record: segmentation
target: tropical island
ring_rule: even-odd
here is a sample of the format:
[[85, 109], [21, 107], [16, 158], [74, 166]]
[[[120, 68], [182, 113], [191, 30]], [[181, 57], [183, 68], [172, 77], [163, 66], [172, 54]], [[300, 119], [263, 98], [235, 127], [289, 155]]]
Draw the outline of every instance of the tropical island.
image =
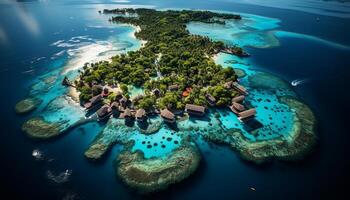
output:
[[[299, 100], [288, 83], [277, 77], [267, 73], [255, 72], [248, 76], [243, 69], [237, 69], [217, 64], [213, 58], [221, 53], [244, 57], [249, 55], [240, 47], [227, 45], [220, 41], [214, 41], [207, 37], [192, 34], [185, 28], [189, 22], [196, 22], [225, 25], [227, 20], [238, 21], [243, 19], [240, 15], [204, 11], [174, 10], [162, 11], [147, 9], [127, 9], [102, 10], [100, 13], [111, 15], [110, 22], [137, 26], [136, 38], [146, 42], [139, 50], [117, 55], [106, 61], [95, 63], [86, 63], [80, 70], [75, 80], [69, 80], [66, 76], [62, 80], [62, 84], [79, 95], [77, 100], [80, 106], [66, 112], [75, 116], [72, 121], [68, 119], [53, 117], [50, 122], [41, 116], [32, 118], [25, 122], [22, 128], [29, 136], [39, 139], [45, 139], [57, 136], [70, 129], [93, 120], [96, 120], [106, 125], [85, 152], [85, 157], [94, 161], [101, 159], [116, 143], [124, 146], [123, 151], [117, 156], [115, 166], [118, 176], [124, 183], [142, 193], [158, 191], [189, 176], [196, 171], [200, 163], [201, 155], [195, 140], [200, 137], [207, 141], [227, 145], [238, 151], [242, 158], [257, 164], [263, 163], [272, 159], [287, 160], [300, 159], [311, 150], [316, 141], [315, 128], [316, 119], [310, 108]], [[45, 110], [46, 115], [64, 111], [73, 100], [64, 95], [51, 101]], [[161, 139], [154, 142], [147, 136], [159, 134]], [[160, 154], [149, 152], [153, 148], [159, 148], [166, 153]], [[137, 95], [130, 91], [131, 87], [141, 90]], [[135, 148], [138, 143], [141, 147]]]

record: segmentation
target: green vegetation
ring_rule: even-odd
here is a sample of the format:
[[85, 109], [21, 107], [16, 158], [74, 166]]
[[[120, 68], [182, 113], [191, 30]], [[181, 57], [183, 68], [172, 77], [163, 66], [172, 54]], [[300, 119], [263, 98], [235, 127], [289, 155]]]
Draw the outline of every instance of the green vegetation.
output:
[[[150, 9], [118, 9], [114, 10], [104, 10], [104, 14], [119, 14], [110, 19], [111, 22], [118, 23], [124, 23], [139, 26], [142, 30], [134, 34], [137, 38], [147, 41], [146, 45], [139, 50], [112, 57], [112, 62], [102, 62], [86, 65], [81, 73], [79, 84], [76, 84], [78, 89], [81, 93], [80, 97], [81, 101], [85, 101], [92, 96], [93, 91], [92, 88], [93, 83], [119, 84], [124, 93], [127, 93], [127, 85], [142, 86], [146, 91], [146, 96], [137, 102], [137, 106], [148, 109], [155, 105], [159, 108], [167, 108], [182, 109], [186, 103], [191, 103], [201, 105], [207, 105], [205, 94], [209, 93], [217, 99], [217, 106], [227, 105], [232, 97], [236, 95], [234, 91], [221, 87], [225, 82], [232, 81], [236, 81], [237, 77], [232, 68], [224, 68], [220, 65], [216, 65], [211, 57], [220, 51], [229, 48], [219, 41], [213, 41], [206, 37], [190, 34], [186, 28], [186, 24], [192, 21], [197, 21], [205, 23], [223, 23], [227, 20], [239, 20], [242, 18], [238, 15], [217, 13], [206, 11], [191, 11], [187, 10], [179, 11], [158, 11]], [[159, 89], [161, 94], [157, 100], [151, 92], [154, 89]], [[176, 91], [169, 91], [168, 87], [175, 84], [179, 86]], [[190, 88], [191, 90], [188, 95], [182, 95], [186, 88]], [[243, 52], [241, 48], [237, 47], [230, 47], [237, 52]], [[125, 16], [130, 13], [135, 15], [135, 17]], [[156, 78], [158, 73], [161, 77]]]

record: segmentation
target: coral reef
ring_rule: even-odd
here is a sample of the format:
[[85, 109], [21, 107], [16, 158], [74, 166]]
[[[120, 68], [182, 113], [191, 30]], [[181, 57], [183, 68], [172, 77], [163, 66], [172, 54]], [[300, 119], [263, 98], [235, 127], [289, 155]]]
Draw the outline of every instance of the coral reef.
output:
[[42, 100], [35, 98], [30, 97], [25, 99], [24, 99], [20, 101], [15, 105], [15, 109], [16, 113], [21, 114], [25, 114], [30, 112], [36, 109], [42, 102]]
[[116, 143], [122, 144], [126, 144], [131, 135], [136, 129], [133, 127], [129, 127], [124, 125], [124, 121], [119, 119], [115, 119], [113, 118], [108, 121], [108, 122], [106, 126], [97, 136], [94, 140], [89, 146], [89, 148], [85, 151], [84, 155], [89, 159], [93, 160], [97, 160], [101, 159], [112, 146]]
[[235, 68], [234, 70], [236, 75], [237, 75], [238, 78], [242, 78], [246, 76], [246, 74], [244, 70], [243, 69]]
[[257, 72], [257, 73], [253, 75], [248, 77], [248, 82], [250, 87], [258, 89], [269, 89], [269, 90], [285, 89], [291, 90], [291, 85], [290, 87], [289, 83], [278, 77], [268, 73], [262, 72]]
[[196, 145], [188, 141], [183, 143], [180, 147], [173, 151], [168, 155], [164, 157], [159, 157], [147, 159], [144, 158], [142, 153], [138, 151], [133, 153], [129, 150], [126, 150], [119, 155], [117, 161], [116, 170], [118, 175], [127, 185], [141, 193], [147, 193], [161, 190], [166, 188], [170, 185], [181, 181], [193, 173], [197, 169], [201, 157]]
[[61, 124], [59, 123], [52, 123], [48, 122], [41, 117], [38, 117], [30, 119], [23, 124], [22, 129], [26, 134], [33, 138], [41, 139], [45, 139], [53, 137], [59, 135], [61, 132]]

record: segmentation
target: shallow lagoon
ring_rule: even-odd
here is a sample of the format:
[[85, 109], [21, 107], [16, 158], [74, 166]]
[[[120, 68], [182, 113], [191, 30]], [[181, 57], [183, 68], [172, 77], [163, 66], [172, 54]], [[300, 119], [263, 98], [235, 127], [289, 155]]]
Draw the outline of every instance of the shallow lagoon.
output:
[[[228, 166], [231, 168], [230, 170], [233, 174], [238, 175], [237, 173], [233, 172], [232, 171], [232, 163], [240, 163], [239, 162], [239, 160], [236, 160], [234, 154], [229, 152], [226, 152], [225, 156], [225, 161], [227, 160], [227, 162], [222, 161], [221, 157], [223, 153], [221, 152], [216, 152], [212, 150], [214, 152], [211, 157], [208, 152], [207, 158], [208, 156], [208, 161], [220, 161], [220, 164], [216, 165], [212, 164], [209, 164], [210, 167], [217, 169], [221, 169], [222, 166]], [[105, 185], [107, 184], [102, 184], [101, 183], [101, 187], [97, 187], [99, 191], [105, 191], [100, 194], [96, 195], [92, 194], [92, 196], [96, 197], [107, 196], [107, 194], [110, 194], [110, 191], [114, 191], [115, 188], [111, 186], [113, 185], [114, 187], [115, 181], [113, 177], [109, 177], [112, 172], [113, 174], [113, 171], [109, 170], [104, 170], [105, 166], [102, 170], [107, 172], [109, 173], [104, 174], [97, 172], [100, 170], [94, 170], [102, 177], [104, 177], [103, 182], [106, 183], [105, 181], [106, 179], [110, 180], [108, 186]], [[241, 191], [235, 191], [241, 194], [245, 192], [240, 192], [245, 190], [246, 185], [250, 185], [253, 181], [256, 186], [262, 190], [265, 189], [270, 190], [274, 188], [267, 187], [262, 184], [258, 184], [259, 180], [254, 181], [245, 179], [244, 183], [241, 182], [242, 187], [239, 187]], [[250, 168], [240, 166], [242, 165], [237, 165], [235, 164], [236, 169], [241, 171], [244, 167], [244, 173], [241, 174], [249, 174], [252, 176], [256, 175], [256, 177], [258, 177], [258, 173], [254, 170], [248, 169]], [[86, 131], [86, 135], [89, 135], [89, 139], [95, 135], [98, 131], [99, 130], [92, 130], [91, 128], [87, 128]], [[75, 141], [78, 143], [78, 141], [81, 146], [87, 147], [87, 144], [88, 145], [84, 137], [84, 141], [79, 141], [83, 138], [78, 137], [80, 138]], [[85, 167], [88, 164], [84, 162], [80, 162], [81, 166], [76, 166], [77, 169], [86, 170]], [[79, 185], [83, 188], [88, 185], [80, 182]], [[90, 180], [92, 182], [98, 180], [99, 177], [94, 177], [94, 178]], [[123, 194], [119, 192], [126, 192], [118, 187], [121, 190], [118, 190], [118, 195], [119, 195]], [[220, 191], [227, 191], [225, 192], [231, 191], [231, 186], [229, 190], [225, 190], [224, 188], [221, 188]], [[99, 168], [95, 166], [93, 167], [86, 167], [92, 170]], [[265, 181], [267, 177], [270, 181], [273, 178], [269, 177], [268, 177], [264, 175], [264, 181]], [[233, 181], [236, 177], [229, 176], [228, 177], [226, 173], [225, 177], [220, 178], [231, 177]], [[76, 157], [82, 154], [81, 152], [75, 152]], [[115, 155], [116, 151], [112, 151], [115, 152], [108, 157], [112, 158]], [[193, 189], [199, 193], [198, 188], [194, 187]], [[219, 160], [212, 159], [213, 156], [217, 157], [215, 158], [220, 158]], [[213, 179], [217, 181], [223, 181], [220, 179], [216, 178]], [[62, 140], [56, 142], [60, 143], [64, 143], [62, 142], [66, 140]], [[294, 184], [294, 177], [290, 178]], [[106, 166], [110, 166], [110, 162], [107, 163]], [[88, 170], [86, 172], [90, 174], [92, 172]], [[77, 175], [78, 174], [74, 174], [76, 171], [73, 173], [73, 177]], [[73, 132], [69, 134], [75, 134], [76, 131]], [[69, 136], [64, 136], [67, 138], [72, 138]], [[247, 192], [249, 193], [244, 194], [249, 196], [249, 194], [251, 193]], [[84, 194], [83, 189], [80, 192]], [[237, 64], [234, 66], [238, 68], [238, 65]], [[298, 184], [296, 180], [295, 179], [295, 184]], [[63, 65], [58, 65], [59, 68]], [[73, 152], [70, 152], [72, 155], [73, 158]], [[221, 196], [223, 195], [221, 194], [216, 194]], [[242, 67], [247, 67], [243, 65], [242, 65]], [[254, 66], [255, 69], [258, 66]], [[73, 165], [71, 162], [69, 165]], [[238, 179], [242, 181], [242, 178]], [[54, 52], [58, 52], [60, 51], [56, 51]], [[210, 172], [207, 173], [209, 174], [211, 173]], [[213, 173], [212, 172], [211, 175], [213, 175]], [[296, 175], [296, 173], [292, 174]], [[276, 180], [276, 182], [278, 181], [280, 180]], [[50, 144], [53, 145], [55, 144]], [[226, 150], [221, 150], [224, 151]], [[74, 182], [74, 177], [73, 180]], [[77, 179], [76, 177], [75, 180]], [[285, 190], [287, 189], [282, 189]]]

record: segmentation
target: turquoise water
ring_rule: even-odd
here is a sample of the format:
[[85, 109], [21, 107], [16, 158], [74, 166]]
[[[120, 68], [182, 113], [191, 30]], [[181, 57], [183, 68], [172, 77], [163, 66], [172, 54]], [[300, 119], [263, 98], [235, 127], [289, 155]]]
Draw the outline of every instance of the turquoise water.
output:
[[[84, 110], [71, 100], [61, 97], [68, 91], [60, 85], [63, 77], [67, 76], [72, 80], [78, 75], [78, 71], [85, 62], [94, 62], [107, 59], [111, 56], [140, 48], [142, 43], [133, 37], [134, 27], [122, 25], [90, 26], [91, 28], [108, 30], [111, 34], [117, 29], [119, 33], [108, 36], [105, 40], [95, 39], [86, 35], [72, 37], [68, 39], [63, 38], [50, 44], [63, 50], [51, 57], [51, 62], [52, 69], [37, 78], [31, 90], [31, 94], [43, 100], [43, 105], [48, 105], [41, 111], [36, 112], [50, 122], [59, 122], [65, 119], [64, 130], [84, 117]], [[234, 114], [225, 110], [217, 110], [220, 115], [219, 119], [215, 118], [211, 111], [205, 119], [197, 118], [184, 121], [178, 123], [178, 127], [187, 134], [194, 134], [198, 131], [202, 134], [217, 128], [221, 122], [221, 128], [227, 129], [234, 128], [240, 129], [245, 137], [251, 141], [266, 140], [282, 136], [287, 136], [290, 132], [293, 122], [293, 116], [286, 106], [279, 103], [276, 95], [272, 92], [260, 91], [249, 87], [247, 79], [256, 73], [254, 64], [250, 60], [231, 55], [220, 53], [214, 60], [225, 67], [232, 67], [244, 70], [247, 75], [239, 81], [250, 90], [249, 101], [253, 107], [257, 108], [257, 115], [256, 119], [264, 125], [254, 135]], [[221, 25], [197, 23], [190, 23], [187, 28], [191, 33], [205, 35], [213, 39], [223, 41], [228, 44], [233, 40], [242, 46], [269, 47], [273, 46], [275, 42], [268, 39], [271, 29], [278, 28], [280, 20], [253, 15], [243, 14], [243, 21], [228, 21], [226, 25]], [[145, 135], [135, 130], [131, 130], [121, 123], [117, 121], [107, 126], [98, 140], [106, 144], [112, 144], [120, 137], [126, 140], [135, 140], [132, 151], [141, 150], [144, 154], [145, 158], [166, 156], [181, 144], [180, 136], [164, 126], [156, 133], [149, 135]], [[129, 93], [132, 98], [145, 92], [143, 88], [129, 86]]]
[[[8, 31], [7, 23], [16, 24], [7, 34], [8, 46], [1, 46], [1, 67], [0, 71], [3, 90], [10, 97], [4, 98], [2, 124], [4, 138], [0, 146], [4, 163], [5, 180], [12, 186], [13, 194], [23, 192], [26, 198], [37, 196], [41, 199], [61, 199], [72, 193], [87, 199], [124, 199], [137, 198], [121, 183], [115, 179], [113, 165], [114, 160], [123, 146], [118, 144], [114, 146], [103, 161], [97, 164], [89, 162], [83, 157], [84, 152], [101, 131], [105, 130], [102, 140], [107, 144], [119, 138], [130, 140], [135, 139], [133, 151], [141, 150], [148, 159], [153, 156], [162, 157], [178, 147], [173, 142], [178, 135], [171, 135], [171, 131], [165, 126], [158, 132], [148, 136], [122, 126], [105, 129], [108, 125], [93, 122], [83, 125], [52, 141], [40, 143], [30, 141], [20, 132], [20, 126], [27, 118], [41, 115], [54, 122], [63, 117], [69, 119], [66, 128], [74, 123], [81, 114], [80, 108], [61, 99], [67, 91], [60, 84], [64, 74], [73, 79], [82, 63], [107, 58], [111, 55], [137, 49], [142, 43], [129, 36], [134, 27], [111, 24], [107, 22], [107, 17], [97, 13], [99, 9], [123, 6], [138, 7], [146, 1], [131, 1], [130, 2], [115, 4], [101, 4], [95, 1], [91, 4], [81, 1], [70, 2], [63, 6], [48, 3], [44, 1], [21, 4], [16, 12], [7, 5], [0, 4], [2, 20], [0, 24], [0, 45], [4, 44], [3, 30]], [[186, 199], [243, 199], [278, 199], [316, 198], [321, 195], [319, 191], [327, 191], [335, 182], [336, 177], [340, 177], [348, 154], [342, 153], [344, 141], [349, 141], [345, 133], [347, 129], [340, 126], [346, 117], [328, 105], [336, 105], [343, 108], [348, 104], [343, 88], [347, 83], [348, 68], [344, 69], [349, 57], [347, 51], [349, 42], [347, 35], [341, 33], [348, 33], [348, 21], [340, 19], [283, 10], [240, 5], [226, 1], [180, 1], [148, 1], [140, 7], [177, 7], [228, 10], [270, 16], [266, 18], [255, 15], [247, 16], [241, 24], [228, 23], [227, 27], [220, 25], [207, 25], [192, 23], [188, 26], [191, 30], [231, 44], [241, 44], [252, 54], [251, 58], [241, 58], [221, 53], [216, 61], [226, 67], [242, 68], [249, 75], [241, 79], [242, 84], [249, 87], [248, 78], [256, 74], [256, 70], [270, 70], [290, 80], [312, 76], [311, 81], [296, 88], [320, 117], [320, 135], [323, 151], [317, 153], [305, 164], [291, 165], [280, 163], [266, 167], [254, 167], [242, 162], [231, 149], [218, 148], [202, 142], [198, 143], [204, 156], [199, 175], [177, 188], [166, 192], [163, 198]], [[277, 96], [285, 95], [288, 91], [274, 93], [270, 91], [262, 93], [253, 88], [248, 88], [254, 96], [250, 101], [258, 110], [257, 119], [267, 125], [273, 122], [272, 130], [259, 130], [257, 135], [244, 131], [244, 127], [228, 109], [219, 110], [219, 121], [213, 115], [213, 111], [205, 118], [196, 118], [178, 123], [178, 128], [187, 131], [179, 131], [179, 144], [183, 135], [189, 134], [193, 136], [205, 134], [221, 121], [224, 128], [239, 128], [247, 138], [253, 141], [287, 136], [292, 123], [283, 123], [284, 118], [288, 122], [292, 117], [286, 106], [277, 103]], [[13, 111], [13, 105], [28, 94], [36, 96], [44, 100], [39, 109], [28, 116], [16, 116]], [[64, 170], [68, 168], [74, 170], [68, 185], [53, 185], [46, 179], [45, 171], [49, 169]], [[34, 36], [28, 32], [24, 23], [14, 16], [19, 12], [38, 22], [40, 36]], [[38, 163], [31, 158], [31, 150], [38, 148], [46, 153], [52, 161]], [[335, 89], [339, 88], [338, 99], [324, 93], [331, 87]], [[271, 102], [253, 102], [257, 98], [270, 99]], [[153, 144], [162, 141], [166, 144], [166, 149]], [[153, 143], [152, 148], [143, 145], [142, 141]], [[270, 109], [275, 106], [284, 112], [275, 112]], [[53, 83], [46, 84], [50, 77], [56, 77]], [[49, 109], [48, 104], [54, 100], [54, 109]], [[169, 145], [164, 137], [173, 137]], [[326, 6], [318, 10], [329, 13]], [[255, 187], [258, 192], [252, 192], [249, 187]], [[345, 13], [335, 13], [335, 15], [348, 15]], [[320, 22], [316, 22], [315, 18], [321, 18]], [[286, 126], [282, 131], [277, 130]], [[343, 9], [347, 6], [338, 6]], [[55, 198], [42, 198], [48, 196]]]
[[181, 144], [181, 138], [178, 133], [173, 130], [170, 129], [165, 127], [163, 127], [158, 131], [150, 135], [140, 134], [140, 133], [133, 135], [130, 139], [134, 141], [135, 141], [135, 143], [132, 149], [132, 151], [140, 150], [144, 153], [144, 157], [146, 158], [157, 157], [161, 157], [169, 154]]
[[275, 29], [279, 27], [280, 20], [276, 19], [259, 16], [254, 15], [242, 14], [243, 20], [226, 20], [226, 25], [216, 24], [208, 24], [197, 22], [188, 23], [187, 28], [191, 33], [201, 35], [207, 36], [214, 40], [224, 41], [226, 43], [230, 45], [249, 46], [259, 48], [267, 48], [279, 45], [278, 41], [273, 34], [268, 31]]

